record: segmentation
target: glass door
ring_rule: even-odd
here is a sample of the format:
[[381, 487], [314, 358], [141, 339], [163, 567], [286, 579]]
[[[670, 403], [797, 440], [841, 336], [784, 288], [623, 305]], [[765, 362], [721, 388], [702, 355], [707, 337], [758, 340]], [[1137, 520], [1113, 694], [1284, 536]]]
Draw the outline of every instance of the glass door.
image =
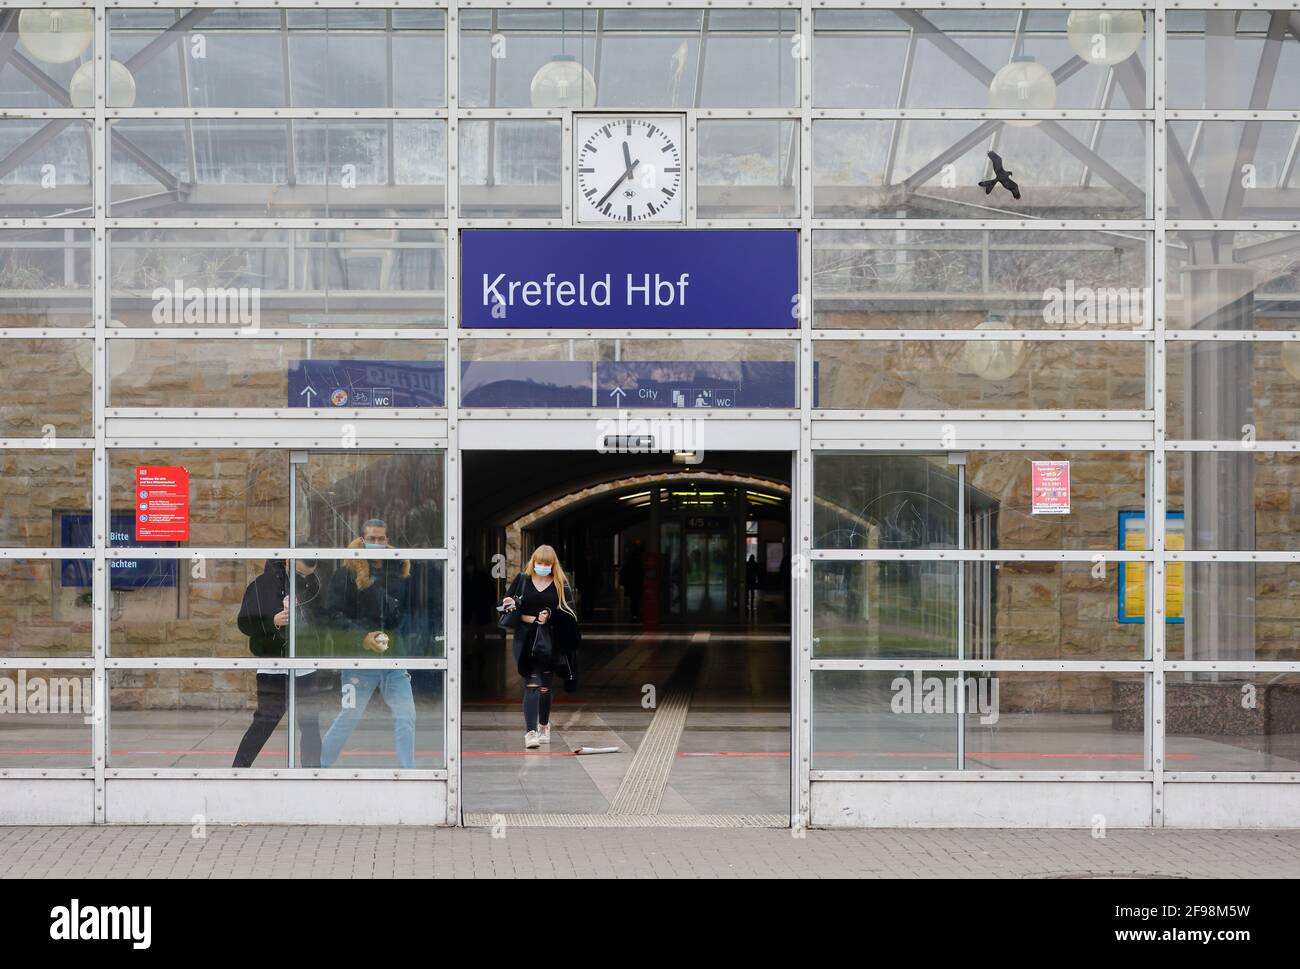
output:
[[295, 767], [439, 769], [446, 767], [445, 690], [446, 553], [444, 511], [444, 454], [441, 450], [349, 451], [296, 451], [291, 455], [291, 547], [298, 553], [287, 569], [290, 657], [317, 661], [312, 667], [293, 670], [288, 713], [297, 727], [289, 748]]

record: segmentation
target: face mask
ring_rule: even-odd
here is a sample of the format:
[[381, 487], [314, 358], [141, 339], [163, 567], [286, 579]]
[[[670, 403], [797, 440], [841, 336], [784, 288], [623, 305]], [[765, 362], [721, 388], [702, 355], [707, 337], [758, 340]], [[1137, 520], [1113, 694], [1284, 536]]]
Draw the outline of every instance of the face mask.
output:
[[548, 565], [535, 565], [534, 570], [537, 575], [545, 577], [551, 575], [552, 567]]
[[368, 542], [364, 545], [368, 549], [383, 549], [389, 547], [384, 543], [375, 543]]

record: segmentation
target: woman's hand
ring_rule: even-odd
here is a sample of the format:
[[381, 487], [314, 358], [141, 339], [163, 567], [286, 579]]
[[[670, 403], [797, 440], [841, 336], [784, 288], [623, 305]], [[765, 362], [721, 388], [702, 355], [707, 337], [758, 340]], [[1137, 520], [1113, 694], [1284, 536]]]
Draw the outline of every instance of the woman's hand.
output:
[[515, 608], [515, 600], [511, 597], [507, 596], [502, 601], [503, 607], [508, 610]]
[[544, 609], [536, 618], [537, 624], [546, 624], [549, 618], [549, 610]]

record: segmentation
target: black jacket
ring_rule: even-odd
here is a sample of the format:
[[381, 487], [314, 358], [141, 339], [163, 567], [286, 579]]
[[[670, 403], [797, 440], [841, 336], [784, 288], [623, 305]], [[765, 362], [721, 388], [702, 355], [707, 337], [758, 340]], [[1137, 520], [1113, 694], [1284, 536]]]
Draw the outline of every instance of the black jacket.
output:
[[[554, 653], [551, 670], [563, 679], [566, 692], [573, 692], [577, 689], [579, 673], [578, 651], [581, 644], [581, 632], [575, 615], [564, 609], [556, 609], [545, 625], [553, 637]], [[531, 638], [538, 627], [534, 624], [520, 622], [514, 632], [514, 649], [518, 672], [526, 679], [533, 671], [530, 653]], [[521, 571], [510, 585], [507, 595], [518, 600], [528, 577]], [[574, 595], [572, 585], [567, 585], [565, 589], [565, 601], [570, 610], [574, 610]]]
[[[250, 653], [260, 657], [283, 657], [287, 655], [288, 627], [275, 627], [274, 617], [283, 610], [289, 584], [286, 561], [277, 559], [267, 560], [263, 572], [246, 587], [237, 621], [240, 632], [249, 637]], [[299, 575], [295, 584], [295, 596], [297, 611], [298, 655], [314, 655], [317, 613], [313, 602], [318, 600], [320, 588], [319, 578], [313, 574], [305, 576]]]
[[361, 642], [368, 633], [382, 631], [389, 635], [391, 643], [389, 655], [407, 655], [403, 648], [406, 626], [411, 568], [410, 562], [401, 562], [358, 559], [344, 561], [330, 579], [328, 598], [330, 624], [335, 633], [335, 648], [343, 655], [372, 655], [362, 650]]

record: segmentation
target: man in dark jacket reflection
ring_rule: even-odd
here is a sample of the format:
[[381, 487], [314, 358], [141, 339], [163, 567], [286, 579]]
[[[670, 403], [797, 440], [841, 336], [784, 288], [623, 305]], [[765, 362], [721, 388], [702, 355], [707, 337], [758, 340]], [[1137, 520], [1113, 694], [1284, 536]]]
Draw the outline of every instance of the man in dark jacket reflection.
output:
[[[250, 652], [259, 657], [284, 657], [288, 655], [289, 597], [288, 571], [284, 560], [267, 560], [263, 571], [246, 589], [237, 621], [239, 630], [249, 638]], [[252, 722], [241, 740], [233, 764], [235, 768], [250, 768], [284, 715], [287, 707], [289, 675], [285, 670], [259, 669], [256, 674], [257, 703]], [[300, 734], [299, 767], [320, 767], [321, 759], [317, 675], [315, 670], [296, 670], [294, 674], [296, 718]], [[295, 631], [299, 647], [297, 654], [313, 655], [313, 649], [303, 649], [304, 639], [317, 636], [320, 618], [320, 585], [314, 561], [298, 559], [294, 563], [297, 578], [294, 585]]]
[[[407, 618], [411, 563], [384, 559], [351, 559], [344, 561], [330, 579], [328, 605], [335, 646], [344, 648], [348, 655], [377, 656], [405, 655], [402, 638]], [[378, 688], [392, 715], [398, 767], [409, 770], [415, 767], [416, 713], [409, 671], [402, 669], [356, 669], [343, 672], [341, 684], [341, 708], [322, 743], [322, 765], [329, 768], [336, 762], [353, 731], [361, 721], [372, 695]], [[385, 549], [389, 547], [386, 523], [378, 518], [364, 522], [361, 539], [355, 540], [349, 548]]]

